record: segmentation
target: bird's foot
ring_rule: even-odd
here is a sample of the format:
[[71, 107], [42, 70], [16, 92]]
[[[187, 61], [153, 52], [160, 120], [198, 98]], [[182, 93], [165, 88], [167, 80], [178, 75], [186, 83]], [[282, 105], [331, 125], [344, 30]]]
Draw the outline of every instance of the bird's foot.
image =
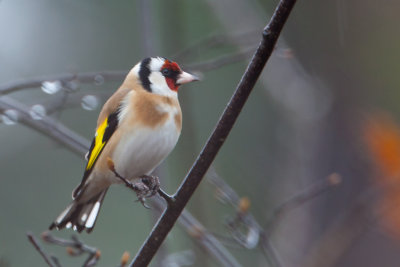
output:
[[129, 188], [135, 191], [138, 197], [137, 201], [141, 202], [144, 207], [149, 208], [145, 203], [145, 199], [153, 196], [158, 193], [161, 197], [165, 199], [168, 205], [172, 205], [175, 201], [175, 197], [167, 195], [160, 187], [160, 183], [158, 177], [149, 175], [143, 175], [139, 177], [139, 181], [133, 183], [119, 174], [116, 170], [113, 160], [111, 158], [107, 158], [107, 163], [108, 167], [115, 175], [118, 178]]
[[139, 181], [132, 183], [132, 187], [131, 187], [136, 193], [138, 197], [137, 201], [141, 202], [144, 207], [149, 208], [145, 203], [145, 199], [153, 196], [157, 194], [157, 193], [160, 189], [160, 183], [158, 177], [149, 175], [143, 175], [139, 177]]

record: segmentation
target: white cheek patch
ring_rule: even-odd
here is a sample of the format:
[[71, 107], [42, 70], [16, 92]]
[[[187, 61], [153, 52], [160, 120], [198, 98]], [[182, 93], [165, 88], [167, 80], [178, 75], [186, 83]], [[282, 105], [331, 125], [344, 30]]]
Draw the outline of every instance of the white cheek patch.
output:
[[149, 79], [151, 83], [152, 87], [152, 89], [155, 89], [160, 90], [160, 88], [165, 87], [169, 88], [166, 82], [165, 78], [161, 73], [157, 71], [153, 71], [149, 76]]
[[165, 77], [158, 71], [154, 71], [156, 72], [152, 72], [149, 77], [149, 81], [151, 82], [150, 88], [151, 86], [152, 92], [153, 93], [159, 94], [161, 95], [170, 96], [175, 94], [177, 93], [170, 89], [167, 83]]

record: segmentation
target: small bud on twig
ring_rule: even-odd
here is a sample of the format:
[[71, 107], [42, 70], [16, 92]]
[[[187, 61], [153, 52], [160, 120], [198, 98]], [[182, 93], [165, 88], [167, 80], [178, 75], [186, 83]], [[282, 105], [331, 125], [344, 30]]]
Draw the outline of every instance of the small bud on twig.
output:
[[111, 171], [115, 172], [115, 165], [113, 161], [110, 157], [107, 157], [107, 165], [108, 167]]
[[241, 198], [240, 199], [238, 205], [238, 212], [242, 214], [247, 213], [251, 205], [251, 202], [248, 197], [243, 197]]
[[43, 231], [45, 232], [41, 233], [41, 239], [45, 241], [47, 241], [48, 240], [50, 235], [48, 231]]
[[342, 179], [342, 177], [337, 173], [333, 173], [327, 177], [328, 181], [331, 185], [339, 185], [341, 183]]
[[100, 250], [96, 250], [95, 257], [97, 259], [99, 259], [101, 255], [101, 251]]
[[193, 225], [189, 231], [189, 235], [197, 239], [198, 238], [202, 237], [204, 233], [204, 228], [199, 225]]
[[76, 251], [71, 247], [66, 247], [66, 251], [68, 255], [72, 256], [76, 256]]
[[121, 267], [126, 265], [128, 262], [130, 257], [130, 253], [127, 251], [125, 251], [122, 255], [121, 259], [120, 263], [121, 261]]

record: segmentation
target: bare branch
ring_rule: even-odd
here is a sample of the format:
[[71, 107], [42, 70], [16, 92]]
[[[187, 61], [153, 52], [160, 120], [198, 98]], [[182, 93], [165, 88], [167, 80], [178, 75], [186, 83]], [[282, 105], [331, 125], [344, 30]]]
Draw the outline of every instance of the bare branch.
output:
[[15, 100], [11, 98], [3, 95], [0, 99], [0, 114], [9, 109], [17, 110], [18, 114], [18, 122], [20, 122], [31, 128], [32, 128], [48, 136], [52, 139], [59, 143], [64, 145], [74, 152], [82, 155], [87, 152], [87, 148], [89, 147], [89, 142], [84, 138], [74, 132], [65, 126], [61, 123], [45, 115], [41, 120], [33, 120], [29, 113], [29, 108]]
[[322, 180], [317, 182], [318, 183], [313, 184], [303, 192], [298, 193], [291, 198], [287, 200], [277, 208], [275, 209], [271, 220], [266, 228], [266, 235], [268, 236], [274, 231], [275, 227], [286, 213], [300, 206], [306, 202], [316, 197], [340, 184], [342, 179], [340, 175], [336, 173], [332, 173], [332, 174]]
[[[128, 71], [124, 70], [119, 71], [104, 71], [70, 74], [63, 74], [25, 79], [18, 81], [14, 81], [6, 83], [0, 85], [0, 95], [4, 95], [21, 90], [28, 89], [40, 88], [45, 81], [60, 81], [62, 85], [68, 87], [68, 83], [72, 82], [85, 83], [95, 83], [99, 76], [102, 82], [119, 82], [124, 79]], [[241, 51], [225, 55], [218, 58], [187, 65], [185, 67], [189, 70], [203, 72], [212, 70], [231, 64], [235, 63], [247, 58], [247, 57], [253, 50], [253, 48], [249, 48]]]
[[9, 93], [14, 92], [21, 89], [41, 87], [43, 82], [48, 81], [60, 81], [64, 84], [71, 81], [77, 81], [81, 83], [93, 83], [97, 77], [102, 77], [104, 80], [104, 82], [120, 81], [126, 77], [127, 71], [100, 71], [98, 72], [91, 72], [76, 74], [63, 74], [47, 76], [11, 82], [0, 85], [0, 95]]
[[241, 111], [257, 80], [271, 54], [282, 29], [296, 1], [297, 0], [282, 0], [279, 4], [269, 24], [264, 28], [262, 40], [252, 60], [242, 78], [234, 94], [219, 121], [214, 131], [178, 190], [175, 195], [176, 202], [168, 206], [142, 247], [131, 264], [131, 266], [147, 266], [170, 231], [205, 174], [228, 135]]
[[98, 261], [101, 255], [100, 251], [96, 248], [87, 245], [80, 240], [74, 235], [71, 238], [71, 240], [62, 239], [52, 235], [48, 232], [44, 232], [42, 235], [42, 239], [47, 242], [51, 244], [62, 246], [67, 248], [67, 251], [70, 256], [79, 256], [85, 253], [89, 255], [85, 261], [83, 265], [85, 267], [90, 266], [94, 266]]
[[[234, 207], [238, 207], [238, 212], [237, 216], [234, 221], [230, 223], [230, 226], [235, 226], [231, 224], [236, 224], [240, 222], [244, 223], [248, 229], [247, 236], [240, 236], [238, 232], [233, 228], [231, 229], [235, 239], [241, 245], [249, 249], [257, 245], [261, 246], [262, 249], [266, 257], [272, 264], [272, 266], [278, 267], [282, 266], [282, 264], [278, 253], [273, 245], [270, 241], [270, 239], [266, 237], [264, 233], [265, 231], [256, 220], [252, 214], [248, 211], [244, 212], [247, 208], [243, 208], [243, 204], [241, 204], [241, 199], [238, 195], [217, 173], [213, 167], [211, 167], [207, 174], [208, 176], [208, 181], [216, 187], [218, 191], [221, 195], [222, 201], [226, 202], [225, 201]], [[260, 237], [262, 242], [259, 242]]]
[[258, 40], [258, 36], [259, 32], [254, 30], [255, 31], [246, 32], [234, 35], [229, 37], [223, 34], [214, 34], [206, 37], [183, 49], [175, 53], [172, 57], [173, 58], [178, 61], [185, 61], [188, 56], [191, 55], [200, 53], [202, 51], [207, 51], [214, 47], [221, 45], [225, 45], [229, 44], [234, 40], [236, 44], [241, 43], [239, 44], [247, 45], [252, 44]]
[[249, 57], [254, 50], [254, 46], [245, 50], [239, 51], [234, 53], [221, 56], [217, 58], [185, 66], [186, 69], [194, 71], [208, 71], [220, 68], [220, 67], [232, 64], [238, 62], [239, 62]]
[[35, 248], [43, 258], [47, 264], [51, 267], [55, 267], [59, 265], [58, 264], [54, 265], [52, 261], [50, 256], [48, 256], [46, 252], [42, 249], [40, 245], [36, 239], [33, 235], [33, 234], [29, 232], [28, 231], [27, 236], [29, 240]]
[[363, 234], [365, 234], [369, 227], [370, 211], [368, 204], [356, 201], [355, 203], [352, 203], [348, 210], [347, 210], [333, 222], [331, 227], [323, 234], [321, 238], [313, 244], [311, 249], [301, 266], [308, 267], [324, 266], [329, 267], [338, 266], [337, 263], [340, 258], [358, 241]]

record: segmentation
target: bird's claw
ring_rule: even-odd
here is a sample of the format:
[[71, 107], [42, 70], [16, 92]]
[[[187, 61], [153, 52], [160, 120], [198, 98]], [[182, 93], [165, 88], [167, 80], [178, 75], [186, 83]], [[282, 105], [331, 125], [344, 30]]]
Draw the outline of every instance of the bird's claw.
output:
[[137, 201], [141, 203], [144, 207], [149, 209], [150, 207], [145, 204], [146, 197], [147, 198], [149, 198], [157, 194], [157, 193], [160, 188], [160, 183], [158, 177], [154, 176], [146, 175], [140, 176], [140, 180], [132, 184], [132, 187], [136, 193], [138, 197]]

